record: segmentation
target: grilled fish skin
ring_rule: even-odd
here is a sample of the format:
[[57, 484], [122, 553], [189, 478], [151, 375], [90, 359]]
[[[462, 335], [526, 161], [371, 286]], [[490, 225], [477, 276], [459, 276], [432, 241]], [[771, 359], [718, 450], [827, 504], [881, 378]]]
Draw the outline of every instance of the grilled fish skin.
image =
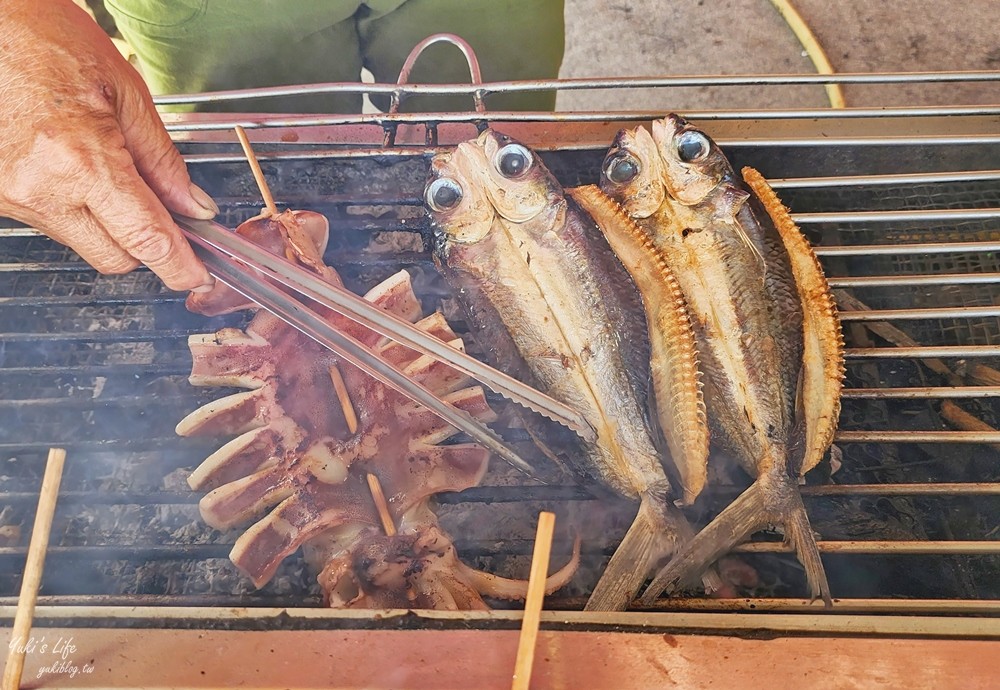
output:
[[[786, 245], [765, 205], [740, 183], [724, 155], [708, 137], [675, 115], [653, 123], [651, 136], [644, 128], [620, 133], [605, 162], [600, 187], [619, 202], [660, 249], [681, 286], [694, 324], [704, 376], [705, 398], [714, 441], [730, 452], [757, 481], [692, 540], [684, 545], [644, 592], [643, 603], [649, 603], [665, 589], [681, 584], [756, 531], [773, 524], [782, 527], [806, 569], [812, 594], [830, 601], [828, 584], [796, 483], [811, 415], [822, 405], [814, 405], [811, 411], [796, 403], [803, 366], [803, 299]], [[818, 399], [832, 391], [826, 389], [813, 397]]]
[[539, 389], [579, 410], [593, 426], [598, 440], [581, 444], [571, 458], [577, 470], [626, 497], [640, 500], [639, 513], [604, 573], [587, 607], [592, 610], [623, 609], [636, 595], [653, 563], [671, 551], [675, 541], [691, 535], [682, 515], [666, 500], [671, 488], [659, 459], [644, 412], [645, 390], [636, 390], [634, 342], [627, 336], [642, 307], [637, 295], [628, 296], [608, 287], [622, 280], [609, 274], [608, 257], [611, 253], [592, 219], [570, 200], [534, 153], [502, 134], [487, 129], [477, 140], [460, 144], [455, 151], [435, 156], [425, 197], [438, 233], [437, 256], [442, 271], [464, 300], [473, 297], [473, 320], [499, 318]]
[[801, 296], [803, 319], [803, 358], [797, 416], [805, 421], [805, 441], [802, 445], [802, 458], [792, 462], [792, 468], [801, 476], [816, 466], [832, 443], [839, 417], [841, 393], [845, 374], [844, 341], [835, 301], [816, 254], [790, 216], [788, 211], [760, 173], [752, 168], [744, 167], [741, 172], [744, 179], [770, 217], [789, 257], [793, 274]]
[[612, 249], [629, 272], [643, 297], [649, 334], [651, 355], [650, 368], [656, 403], [657, 418], [679, 476], [685, 504], [692, 504], [706, 484], [710, 435], [702, 390], [695, 337], [681, 288], [664, 258], [641, 229], [624, 212], [620, 207], [597, 187], [592, 185], [567, 191], [598, 223]]

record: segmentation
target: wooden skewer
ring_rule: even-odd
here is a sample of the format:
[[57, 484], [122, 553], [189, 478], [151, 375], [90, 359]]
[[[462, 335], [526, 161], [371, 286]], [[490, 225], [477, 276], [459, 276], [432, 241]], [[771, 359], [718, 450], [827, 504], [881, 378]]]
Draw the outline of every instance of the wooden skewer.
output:
[[235, 130], [251, 168], [254, 177], [262, 196], [269, 215], [274, 216], [279, 215], [272, 195], [259, 163], [244, 130], [240, 125], [236, 125]]
[[967, 370], [966, 378], [971, 380], [980, 385], [993, 386], [1000, 385], [1000, 372], [988, 366], [974, 362]]
[[334, 365], [329, 368], [330, 377], [344, 414], [345, 420], [352, 435], [357, 432], [358, 426], [358, 419], [344, 381], [337, 365]]
[[512, 690], [525, 690], [529, 688], [544, 596], [556, 516], [550, 512], [539, 513], [539, 518], [532, 558], [526, 599], [513, 677]]
[[28, 550], [26, 563], [12, 631], [10, 648], [2, 680], [2, 690], [15, 690], [19, 687], [25, 659], [25, 649], [31, 630], [35, 607], [42, 576], [46, 552], [61, 481], [66, 453], [64, 449], [52, 448], [49, 452], [40, 492], [39, 500]]
[[394, 536], [397, 532], [385, 498], [381, 485], [377, 476], [371, 473], [367, 473], [367, 481], [371, 492], [385, 532], [388, 536]]
[[[994, 427], [962, 409], [955, 402], [948, 400], [944, 400], [940, 406], [940, 412], [943, 419], [954, 427], [964, 430], [972, 431], [993, 432], [998, 431]], [[989, 444], [994, 450], [1000, 450], [1000, 444]]]

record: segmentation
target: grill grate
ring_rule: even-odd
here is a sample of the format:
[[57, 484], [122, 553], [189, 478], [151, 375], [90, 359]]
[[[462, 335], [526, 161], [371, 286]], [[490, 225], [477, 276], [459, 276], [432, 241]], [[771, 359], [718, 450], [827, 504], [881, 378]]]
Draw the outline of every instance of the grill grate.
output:
[[[1000, 368], [1000, 171], [991, 170], [1000, 153], [1000, 140], [990, 127], [1000, 108], [694, 113], [738, 165], [751, 164], [767, 174], [819, 250], [832, 284], [867, 306], [844, 313], [849, 352], [847, 385], [838, 439], [842, 468], [815, 470], [803, 492], [839, 605], [832, 613], [998, 614], [1000, 593], [1000, 461], [1000, 375], [990, 381], [990, 371]], [[16, 223], [0, 223], [0, 499], [2, 525], [29, 525], [46, 448], [56, 444], [70, 450], [40, 604], [311, 607], [320, 601], [312, 576], [299, 558], [288, 559], [271, 585], [256, 593], [225, 559], [235, 535], [216, 533], [202, 524], [183, 475], [220, 443], [175, 438], [172, 427], [186, 412], [226, 392], [189, 387], [186, 335], [242, 325], [246, 317], [205, 318], [185, 312], [181, 297], [166, 292], [148, 271], [117, 277], [99, 277], [70, 252]], [[448, 290], [432, 266], [420, 198], [430, 152], [472, 135], [485, 114], [296, 117], [168, 116], [195, 179], [221, 202], [223, 222], [233, 225], [258, 212], [255, 185], [228, 131], [236, 121], [256, 131], [265, 173], [281, 205], [319, 210], [332, 220], [327, 259], [358, 293], [400, 268], [407, 268], [427, 311], [440, 306], [462, 330]], [[555, 505], [562, 526], [586, 513], [584, 568], [569, 589], [547, 600], [547, 608], [577, 609], [631, 518], [629, 506], [603, 507], [578, 486], [526, 486], [496, 463], [483, 487], [441, 498], [439, 511], [462, 556], [501, 575], [526, 575], [533, 514]], [[542, 150], [547, 164], [566, 186], [593, 182], [604, 149], [618, 128], [654, 114], [489, 114], [499, 128]], [[813, 611], [801, 598], [802, 573], [777, 540], [767, 536], [738, 550], [760, 577], [746, 599], [723, 601], [691, 597], [660, 601], [657, 608], [693, 611]], [[0, 603], [12, 604], [27, 537], [0, 544]], [[944, 404], [957, 404], [985, 426], [959, 429], [949, 426]], [[739, 490], [739, 478], [712, 491], [707, 502], [715, 510]], [[570, 534], [557, 534], [554, 559], [568, 555]], [[601, 80], [575, 80], [567, 88], [609, 87]], [[528, 447], [522, 431], [507, 428], [505, 436]], [[667, 78], [634, 85], [686, 85]], [[1000, 74], [982, 73], [971, 78], [996, 82]], [[381, 147], [388, 130], [398, 145]], [[400, 92], [453, 88], [412, 86]], [[861, 80], [861, 74], [821, 80]], [[486, 94], [511, 86], [487, 85]]]

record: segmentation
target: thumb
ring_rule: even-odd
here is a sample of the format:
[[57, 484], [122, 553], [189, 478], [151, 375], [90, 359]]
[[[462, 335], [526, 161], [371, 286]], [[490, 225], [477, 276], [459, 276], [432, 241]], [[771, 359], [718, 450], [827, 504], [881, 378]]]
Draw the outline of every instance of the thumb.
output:
[[[125, 79], [119, 99], [118, 112], [119, 123], [125, 140], [125, 147], [129, 152], [140, 175], [159, 198], [167, 209], [193, 218], [210, 219], [219, 213], [219, 208], [208, 194], [192, 182], [183, 159], [170, 138], [154, 106], [151, 95], [136, 72], [133, 79]], [[134, 71], [131, 65], [125, 64], [126, 69]]]

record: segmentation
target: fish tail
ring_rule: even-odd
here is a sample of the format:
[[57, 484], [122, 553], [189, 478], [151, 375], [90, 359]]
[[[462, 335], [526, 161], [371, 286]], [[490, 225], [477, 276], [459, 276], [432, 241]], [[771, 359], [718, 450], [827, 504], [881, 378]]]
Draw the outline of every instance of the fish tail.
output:
[[827, 607], [832, 607], [832, 599], [829, 585], [816, 540], [800, 495], [796, 490], [791, 497], [789, 508], [785, 513], [784, 532], [786, 540], [793, 546], [797, 557], [805, 571], [812, 599], [822, 598]]
[[677, 530], [664, 509], [654, 496], [647, 495], [642, 498], [638, 512], [632, 524], [610, 560], [588, 601], [584, 610], [597, 611], [620, 611], [626, 609], [636, 596], [646, 580], [647, 574], [655, 561], [670, 551], [677, 538]]
[[776, 480], [766, 477], [756, 481], [692, 539], [682, 546], [668, 564], [658, 572], [640, 600], [643, 605], [650, 605], [664, 592], [670, 593], [703, 573], [707, 567], [757, 531], [771, 525], [781, 527], [805, 570], [813, 598], [822, 597], [828, 606], [832, 603], [829, 587], [820, 555], [803, 502], [793, 479], [785, 476]]
[[644, 604], [650, 604], [665, 591], [671, 592], [699, 576], [720, 557], [766, 524], [761, 508], [761, 499], [758, 484], [754, 483], [736, 499], [692, 539], [682, 546], [666, 566], [658, 572], [640, 600]]

